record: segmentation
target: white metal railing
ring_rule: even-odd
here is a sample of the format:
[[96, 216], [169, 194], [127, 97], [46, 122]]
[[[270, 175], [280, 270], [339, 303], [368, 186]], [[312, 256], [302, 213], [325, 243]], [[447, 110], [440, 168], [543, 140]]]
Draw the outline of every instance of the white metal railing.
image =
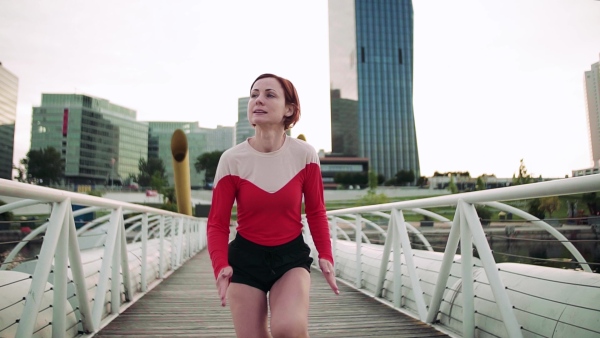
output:
[[[594, 337], [600, 335], [600, 303], [597, 298], [600, 293], [600, 274], [592, 273], [590, 265], [562, 233], [542, 220], [501, 202], [593, 192], [600, 191], [600, 174], [518, 186], [331, 211], [327, 212], [329, 218], [338, 279], [400, 310], [453, 336], [472, 337], [480, 336], [503, 337], [549, 337], [553, 336]], [[563, 244], [583, 271], [568, 270], [514, 263], [496, 263], [474, 205], [483, 205], [512, 213], [530, 224], [546, 231]], [[434, 252], [425, 238], [419, 233], [418, 237], [427, 250], [415, 250], [409, 240], [409, 234], [419, 232], [404, 219], [404, 212], [410, 212], [429, 216], [450, 226], [444, 252]], [[450, 220], [427, 209], [435, 207], [450, 207], [455, 209], [454, 219]], [[383, 245], [371, 244], [364, 235], [366, 229], [376, 232], [385, 239]], [[387, 229], [383, 232], [383, 226], [374, 226], [373, 217], [387, 219]], [[311, 245], [310, 232], [304, 231]], [[461, 255], [457, 254], [459, 242]], [[479, 257], [473, 255], [474, 248]]]
[[[338, 278], [364, 292], [453, 336], [544, 337], [559, 336], [590, 337], [600, 335], [600, 301], [600, 275], [591, 272], [590, 265], [562, 234], [545, 222], [502, 203], [506, 201], [600, 191], [600, 175], [596, 175], [490, 190], [339, 210], [328, 212]], [[25, 261], [8, 271], [0, 271], [0, 294], [7, 295], [7, 303], [0, 305], [0, 336], [48, 336], [63, 337], [92, 335], [171, 273], [187, 259], [206, 246], [205, 220], [133, 204], [0, 180], [0, 196], [11, 196], [53, 205], [49, 220], [24, 239], [23, 243], [45, 234], [37, 261]], [[511, 263], [496, 263], [474, 206], [485, 205], [510, 212], [547, 231], [564, 245], [584, 271], [566, 270]], [[434, 251], [424, 235], [403, 218], [408, 211], [426, 215], [450, 226], [447, 243], [443, 252]], [[74, 217], [95, 211], [98, 217], [80, 229], [75, 229]], [[450, 220], [427, 209], [448, 206], [454, 208], [454, 218]], [[0, 207], [0, 213], [34, 203], [27, 200]], [[379, 233], [384, 245], [370, 243], [367, 230]], [[414, 234], [427, 250], [414, 249], [408, 234]], [[11, 253], [1, 268], [18, 259], [18, 255]], [[71, 204], [89, 206], [73, 212]], [[374, 218], [386, 220], [384, 225]], [[473, 248], [477, 249], [478, 257], [473, 254]]]
[[[26, 337], [47, 336], [60, 337], [91, 336], [111, 321], [121, 312], [167, 277], [187, 260], [206, 246], [206, 221], [202, 219], [144, 206], [5, 180], [0, 179], [0, 195], [23, 199], [0, 207], [0, 213], [42, 203], [52, 203], [52, 209], [49, 219], [41, 226], [35, 229], [12, 250], [0, 267], [0, 299], [6, 302], [0, 305], [0, 337]], [[19, 253], [25, 245], [43, 234], [43, 241], [36, 260], [18, 260]], [[95, 212], [98, 217], [76, 230], [75, 217]], [[72, 211], [73, 204], [87, 206], [83, 209]]]

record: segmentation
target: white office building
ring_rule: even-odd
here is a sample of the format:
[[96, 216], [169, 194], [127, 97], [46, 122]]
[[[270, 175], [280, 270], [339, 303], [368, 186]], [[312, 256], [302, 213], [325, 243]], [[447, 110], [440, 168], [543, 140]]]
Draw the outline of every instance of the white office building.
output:
[[587, 111], [587, 118], [589, 134], [589, 142], [590, 146], [592, 163], [593, 163], [591, 168], [585, 168], [572, 171], [572, 177], [596, 174], [600, 172], [600, 61], [591, 65], [591, 70], [585, 72], [584, 76], [585, 86], [585, 95]]

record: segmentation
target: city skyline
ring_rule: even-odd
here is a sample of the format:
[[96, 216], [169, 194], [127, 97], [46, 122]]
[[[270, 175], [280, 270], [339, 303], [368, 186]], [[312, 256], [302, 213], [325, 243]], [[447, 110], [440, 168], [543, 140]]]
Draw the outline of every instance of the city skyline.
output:
[[[29, 148], [32, 107], [40, 105], [41, 93], [75, 93], [101, 97], [137, 111], [139, 120], [199, 121], [201, 127], [235, 126], [238, 98], [247, 96], [250, 83], [259, 73], [272, 72], [290, 79], [298, 88], [302, 104], [303, 117], [292, 131], [293, 137], [301, 133], [318, 149], [331, 150], [329, 74], [327, 28], [327, 2], [314, 0], [302, 2], [261, 1], [236, 3], [235, 10], [229, 4], [201, 2], [153, 3], [107, 1], [102, 3], [81, 3], [70, 0], [60, 0], [50, 4], [37, 0], [0, 3], [0, 63], [19, 78], [19, 87], [14, 162], [24, 157]], [[584, 75], [600, 54], [600, 2], [587, 0], [476, 1], [446, 2], [413, 0], [415, 26], [414, 111], [422, 175], [429, 176], [436, 171], [469, 171], [474, 177], [484, 173], [508, 178], [517, 172], [522, 157], [531, 175], [562, 178], [573, 170], [591, 166], [584, 92]]]

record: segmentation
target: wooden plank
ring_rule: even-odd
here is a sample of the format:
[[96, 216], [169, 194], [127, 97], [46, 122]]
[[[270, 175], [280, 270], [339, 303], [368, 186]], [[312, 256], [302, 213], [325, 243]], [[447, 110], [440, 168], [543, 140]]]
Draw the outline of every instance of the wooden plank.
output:
[[[95, 337], [188, 337], [236, 337], [228, 307], [220, 307], [209, 257], [206, 249], [191, 259], [168, 278], [101, 330]], [[313, 270], [309, 319], [309, 330], [312, 337], [449, 337], [430, 326], [397, 311], [344, 284], [339, 285], [341, 294], [337, 296], [331, 291], [319, 270]]]

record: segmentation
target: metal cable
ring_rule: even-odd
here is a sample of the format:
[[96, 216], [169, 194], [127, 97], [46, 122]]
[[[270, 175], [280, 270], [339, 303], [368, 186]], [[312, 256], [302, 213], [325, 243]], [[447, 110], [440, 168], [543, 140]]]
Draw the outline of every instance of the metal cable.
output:
[[25, 297], [23, 297], [23, 298], [17, 301], [2, 308], [0, 308], [0, 311], [2, 311], [12, 306], [24, 301], [25, 299]]
[[561, 243], [588, 242], [600, 242], [600, 240], [596, 239], [584, 240], [572, 240], [544, 239], [538, 239], [524, 238], [510, 237], [504, 236], [490, 235], [490, 238], [498, 238], [511, 240], [520, 241], [541, 242], [550, 242]]
[[487, 334], [491, 336], [498, 337], [498, 338], [502, 338], [502, 336], [500, 336], [493, 334], [490, 332], [484, 330], [477, 326], [475, 326], [475, 330], [478, 330]]
[[30, 279], [32, 279], [32, 276], [27, 276], [29, 277], [26, 277], [22, 279], [11, 282], [1, 285], [0, 284], [0, 288], [13, 284], [23, 281]]
[[526, 275], [519, 273], [506, 270], [503, 270], [499, 268], [498, 271], [500, 271], [517, 275], [524, 277], [534, 278], [540, 280], [558, 283], [563, 284], [579, 286], [583, 287], [600, 288], [600, 286], [589, 285], [573, 283], [566, 282], [553, 280], [544, 278], [542, 278], [530, 275]]
[[16, 324], [20, 322], [19, 321], [18, 318], [15, 322], [0, 330], [0, 332], [2, 332], [7, 329]]
[[492, 254], [497, 254], [503, 256], [520, 258], [527, 259], [535, 261], [540, 261], [556, 263], [576, 265], [586, 264], [589, 265], [600, 265], [600, 263], [583, 262], [571, 261], [560, 261], [553, 259], [536, 258], [534, 257], [517, 255], [513, 254], [499, 252], [493, 251]]
[[509, 290], [519, 294], [526, 295], [531, 297], [548, 301], [572, 307], [581, 308], [579, 309], [584, 309], [596, 312], [600, 312], [600, 310], [593, 308], [591, 308], [580, 306], [573, 304], [562, 302], [555, 300], [535, 295], [522, 292], [512, 288], [506, 287], [506, 290]]

